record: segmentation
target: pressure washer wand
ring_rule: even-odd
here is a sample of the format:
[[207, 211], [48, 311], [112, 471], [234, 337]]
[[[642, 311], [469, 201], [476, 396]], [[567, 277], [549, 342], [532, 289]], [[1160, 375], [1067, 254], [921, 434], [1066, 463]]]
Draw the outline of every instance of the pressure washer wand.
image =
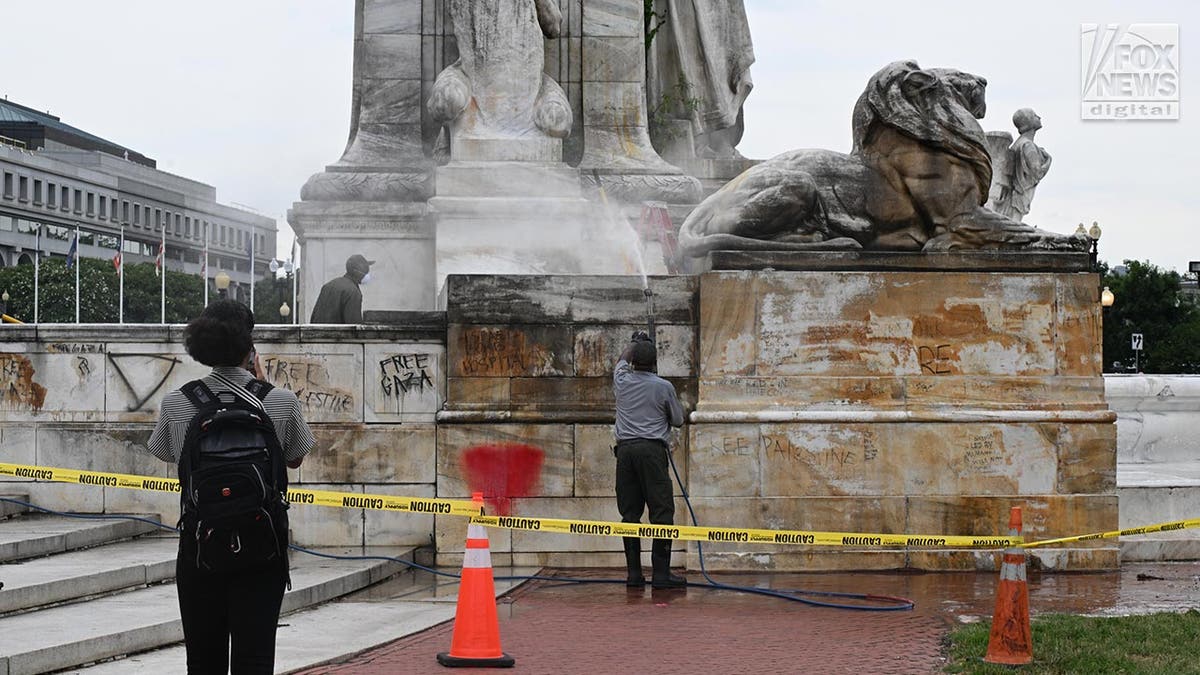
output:
[[644, 295], [646, 299], [647, 309], [647, 333], [654, 342], [656, 337], [655, 332], [654, 304], [653, 293], [647, 284], [643, 290]]

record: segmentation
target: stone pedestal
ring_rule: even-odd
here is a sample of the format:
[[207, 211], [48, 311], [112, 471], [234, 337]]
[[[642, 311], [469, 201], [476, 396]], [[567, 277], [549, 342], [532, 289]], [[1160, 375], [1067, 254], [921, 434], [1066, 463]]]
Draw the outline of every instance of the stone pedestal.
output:
[[636, 205], [648, 200], [693, 205], [702, 199], [699, 181], [663, 160], [651, 145], [648, 129], [645, 80], [646, 66], [642, 0], [608, 0], [603, 2], [584, 2], [582, 8], [582, 113], [584, 152], [579, 168], [582, 181], [591, 191], [602, 185], [609, 199]]
[[[690, 424], [689, 482], [698, 519], [707, 525], [781, 527], [830, 531], [994, 536], [1006, 533], [1009, 506], [1024, 506], [1025, 536], [1041, 539], [1117, 528], [1115, 415], [1106, 406], [1101, 372], [1100, 311], [1096, 274], [1060, 272], [830, 271], [742, 271], [707, 272], [700, 279], [698, 403]], [[993, 569], [998, 554], [980, 551], [777, 547], [720, 544], [704, 547], [709, 568], [796, 570], [892, 568]], [[1033, 564], [1056, 569], [1106, 569], [1118, 566], [1118, 548], [1113, 539], [1058, 549], [1033, 549]]]
[[432, 59], [433, 45], [423, 46], [421, 3], [356, 0], [350, 133], [346, 148], [338, 161], [311, 177], [301, 189], [300, 199], [288, 213], [288, 221], [297, 232], [302, 249], [300, 319], [307, 320], [320, 286], [345, 272], [346, 257], [357, 252], [377, 262], [372, 269], [373, 284], [364, 285], [364, 310], [427, 310], [435, 307], [433, 248], [433, 225], [426, 218], [426, 200], [434, 194], [434, 162], [425, 155], [422, 133], [422, 60]]
[[637, 235], [627, 222], [583, 198], [578, 171], [556, 160], [561, 156], [561, 140], [552, 138], [467, 138], [454, 140], [452, 162], [437, 169], [437, 196], [429, 201], [437, 220], [437, 286], [439, 290], [449, 274], [474, 274], [484, 270], [493, 274], [637, 274]]
[[345, 273], [345, 260], [357, 252], [377, 262], [371, 268], [372, 283], [362, 285], [364, 310], [432, 310], [436, 305], [435, 270], [435, 227], [427, 205], [421, 202], [304, 201], [296, 203], [288, 213], [288, 220], [302, 242], [303, 261], [298, 312], [301, 321], [306, 323], [322, 284]]
[[[438, 417], [438, 496], [468, 496], [473, 488], [463, 460], [477, 448], [514, 443], [534, 447], [543, 458], [527, 494], [515, 494], [502, 484], [487, 489], [488, 494], [512, 497], [505, 504], [512, 515], [536, 514], [602, 520], [619, 520], [613, 489], [612, 423], [613, 419], [612, 368], [633, 331], [646, 329], [646, 302], [640, 277], [601, 277], [495, 276], [451, 276], [447, 281], [447, 400]], [[685, 400], [694, 400], [694, 353], [695, 277], [650, 278], [655, 300], [660, 374], [673, 382]], [[625, 563], [620, 538], [494, 530], [489, 532], [494, 564], [618, 567]], [[461, 564], [466, 525], [462, 518], [436, 518], [437, 564]], [[687, 460], [686, 435], [677, 431], [674, 444], [681, 472]], [[677, 501], [677, 514], [687, 512], [681, 499]]]
[[583, 225], [590, 220], [587, 202], [581, 197], [577, 174], [567, 166], [544, 163], [501, 161], [497, 162], [454, 162], [438, 169], [438, 196], [428, 202], [437, 214], [437, 284], [440, 289], [447, 275], [476, 273], [480, 270], [503, 274], [578, 274], [582, 265], [579, 249], [586, 230]]

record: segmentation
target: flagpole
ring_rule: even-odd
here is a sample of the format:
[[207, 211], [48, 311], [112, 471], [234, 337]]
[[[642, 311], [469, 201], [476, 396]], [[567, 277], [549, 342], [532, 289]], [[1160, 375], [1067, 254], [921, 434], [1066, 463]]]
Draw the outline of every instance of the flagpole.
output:
[[255, 284], [255, 248], [256, 232], [252, 229], [250, 233], [250, 305], [251, 313], [253, 316], [254, 310]]
[[80, 269], [79, 252], [80, 240], [79, 225], [77, 221], [75, 232], [74, 259], [73, 264], [75, 268], [75, 323], [80, 324]]
[[297, 242], [294, 235], [291, 253], [292, 269], [292, 312], [293, 324], [299, 323], [298, 319], [299, 311], [297, 304], [297, 285], [298, 271]]
[[204, 261], [201, 274], [204, 288], [204, 305], [206, 308], [209, 303], [208, 275], [209, 257], [209, 234], [207, 221], [205, 221], [203, 229], [204, 245]]
[[124, 292], [124, 277], [123, 273], [124, 261], [124, 226], [122, 225], [120, 231], [120, 239], [118, 253], [119, 298], [119, 323], [123, 324]]
[[164, 222], [160, 244], [159, 261], [161, 274], [160, 279], [160, 323], [165, 324], [165, 288], [166, 272], [165, 243], [167, 226]]
[[36, 248], [34, 260], [35, 264], [34, 277], [34, 323], [37, 324], [40, 318], [39, 311], [39, 288], [40, 278], [41, 234], [42, 224], [38, 222], [36, 230]]

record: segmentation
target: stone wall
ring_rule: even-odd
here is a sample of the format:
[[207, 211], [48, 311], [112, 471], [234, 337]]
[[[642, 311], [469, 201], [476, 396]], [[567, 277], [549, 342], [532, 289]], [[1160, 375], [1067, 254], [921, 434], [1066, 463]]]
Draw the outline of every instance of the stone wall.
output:
[[[826, 530], [989, 535], [1004, 534], [1009, 506], [1024, 506], [1026, 534], [1039, 539], [1116, 528], [1114, 415], [1106, 408], [1100, 365], [1100, 318], [1095, 275], [1066, 273], [889, 272], [711, 272], [700, 277], [699, 400], [690, 426], [690, 477], [698, 517], [707, 524], [735, 526], [757, 521], [763, 526]], [[741, 568], [973, 568], [993, 565], [993, 554], [967, 551], [832, 550], [722, 545], [711, 547], [711, 566]], [[1115, 568], [1118, 549], [1110, 542], [1094, 542], [1067, 550], [1036, 550], [1034, 560], [1043, 566], [1062, 569]]]
[[[1058, 273], [745, 271], [650, 279], [661, 374], [676, 385], [692, 420], [674, 439], [674, 456], [702, 524], [843, 531], [1003, 535], [1009, 505], [1024, 505], [1027, 534], [1040, 538], [1116, 528], [1116, 430], [1105, 400], [1099, 357], [1099, 309], [1094, 275]], [[617, 520], [613, 489], [611, 368], [632, 331], [645, 328], [649, 310], [639, 277], [450, 276], [442, 300], [447, 312], [390, 314], [396, 326], [262, 327], [257, 344], [272, 383], [298, 392], [318, 437], [318, 448], [292, 478], [312, 488], [461, 498], [480, 488], [493, 495], [492, 508], [516, 515]], [[143, 449], [163, 393], [206, 371], [182, 353], [180, 326], [7, 326], [0, 329], [0, 443], [4, 457], [17, 462], [169, 476], [174, 468], [149, 457]], [[297, 543], [331, 545], [436, 543], [438, 564], [458, 564], [465, 540], [465, 520], [456, 518], [296, 507], [292, 520]], [[739, 569], [986, 568], [995, 565], [994, 553], [810, 548], [705, 544], [708, 566]], [[618, 566], [624, 562], [618, 539], [495, 530], [490, 541], [496, 564]], [[20, 485], [45, 506], [93, 511], [153, 512], [172, 522], [178, 506], [170, 495], [45, 483]], [[1094, 542], [1074, 548], [1037, 552], [1037, 563], [1056, 570], [1116, 567], [1113, 542]], [[691, 568], [698, 566], [696, 545], [682, 545]], [[677, 496], [677, 522], [685, 522], [687, 508]]]
[[1109, 375], [1105, 377], [1107, 397], [1112, 409], [1118, 413], [1117, 432], [1118, 459], [1123, 463], [1183, 463], [1200, 461], [1200, 443], [1195, 435], [1200, 426], [1200, 375]]
[[[646, 329], [648, 308], [639, 277], [533, 277], [451, 276], [446, 291], [448, 350], [446, 407], [438, 416], [438, 494], [449, 497], [467, 496], [471, 488], [464, 467], [468, 454], [482, 446], [512, 443], [533, 447], [544, 459], [528, 497], [512, 499], [506, 506], [514, 514], [619, 521], [614, 495], [612, 367], [634, 331]], [[696, 277], [651, 278], [660, 375], [673, 382], [684, 401], [695, 401]], [[500, 564], [610, 566], [623, 565], [621, 542], [616, 538], [497, 531], [491, 541], [492, 558]], [[462, 519], [439, 518], [437, 525], [438, 563], [455, 564], [460, 561], [466, 534]], [[686, 477], [686, 435], [676, 433], [674, 455]], [[681, 519], [687, 508], [677, 498], [677, 513]]]
[[[435, 495], [435, 414], [444, 400], [444, 317], [439, 313], [406, 313], [403, 327], [259, 327], [255, 342], [269, 381], [296, 392], [317, 438], [317, 450], [290, 476], [292, 483], [315, 489], [425, 496]], [[182, 326], [6, 326], [0, 330], [0, 444], [4, 461], [145, 475], [174, 476], [175, 468], [152, 457], [145, 449], [163, 395], [209, 370], [188, 358], [182, 347]], [[432, 516], [405, 516], [346, 509], [295, 508], [290, 518], [296, 543], [303, 545], [428, 544], [432, 527]], [[171, 523], [179, 517], [177, 495], [51, 483], [23, 483], [18, 489], [46, 508], [95, 512], [152, 513]]]

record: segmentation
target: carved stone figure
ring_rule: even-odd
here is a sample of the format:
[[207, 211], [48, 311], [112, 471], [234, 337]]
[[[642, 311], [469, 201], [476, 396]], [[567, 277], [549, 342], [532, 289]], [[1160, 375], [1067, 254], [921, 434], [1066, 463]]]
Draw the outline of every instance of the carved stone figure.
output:
[[1012, 120], [1019, 133], [1017, 140], [1000, 155], [993, 153], [993, 169], [996, 174], [994, 187], [998, 186], [998, 193], [989, 205], [998, 213], [1019, 222], [1028, 214], [1036, 187], [1048, 172], [1052, 159], [1048, 153], [1034, 142], [1035, 133], [1042, 127], [1041, 118], [1031, 108], [1022, 108], [1014, 113]]
[[[457, 144], [474, 140], [513, 139], [536, 137], [560, 139], [568, 135], [572, 124], [571, 108], [560, 86], [543, 72], [544, 60], [543, 36], [557, 37], [562, 16], [555, 0], [450, 0], [450, 12], [460, 55], [460, 59], [439, 74], [432, 88], [428, 106], [434, 121], [448, 124], [451, 132], [451, 157], [457, 158]], [[476, 159], [548, 159], [543, 157], [509, 156], [512, 146], [507, 149], [499, 155], [486, 154]]]
[[648, 55], [648, 91], [650, 108], [661, 116], [690, 121], [696, 156], [704, 158], [741, 158], [735, 147], [741, 140], [743, 128], [742, 106], [753, 86], [749, 69], [755, 58], [743, 0], [656, 0], [655, 15], [662, 23], [652, 38]]
[[775, 157], [744, 172], [699, 205], [681, 226], [680, 244], [688, 254], [697, 257], [716, 249], [765, 250], [852, 249], [931, 251], [958, 249], [1002, 249], [1087, 250], [1086, 238], [1049, 233], [1005, 217], [985, 208], [992, 172], [984, 134], [976, 120], [985, 114], [985, 78], [951, 69], [921, 69], [914, 60], [891, 63], [873, 75], [853, 110], [853, 150], [849, 155], [825, 150], [797, 150]]

